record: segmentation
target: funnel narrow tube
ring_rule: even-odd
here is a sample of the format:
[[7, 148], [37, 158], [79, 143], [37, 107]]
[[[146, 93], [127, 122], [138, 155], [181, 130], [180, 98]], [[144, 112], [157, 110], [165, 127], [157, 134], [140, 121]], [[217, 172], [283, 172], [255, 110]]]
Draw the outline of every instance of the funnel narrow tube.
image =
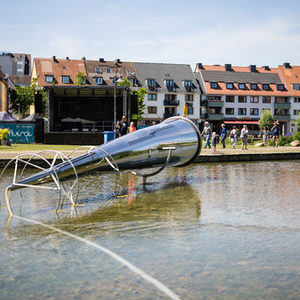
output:
[[[126, 135], [109, 142], [81, 155], [71, 159], [72, 164], [74, 165], [78, 174], [88, 173], [98, 170], [103, 171], [112, 170], [111, 165], [107, 162], [115, 163], [120, 170], [153, 167], [158, 167], [164, 164], [167, 160], [168, 154], [167, 148], [173, 147], [172, 156], [169, 161], [169, 166], [181, 166], [186, 165], [194, 161], [198, 156], [201, 150], [202, 143], [200, 134], [198, 129], [194, 123], [186, 118], [177, 116], [169, 118], [159, 124], [142, 129]], [[22, 184], [37, 184], [49, 181], [51, 174], [56, 173], [60, 180], [69, 177], [74, 172], [70, 162], [66, 161], [58, 164], [51, 170], [47, 170], [40, 172], [21, 181]]]

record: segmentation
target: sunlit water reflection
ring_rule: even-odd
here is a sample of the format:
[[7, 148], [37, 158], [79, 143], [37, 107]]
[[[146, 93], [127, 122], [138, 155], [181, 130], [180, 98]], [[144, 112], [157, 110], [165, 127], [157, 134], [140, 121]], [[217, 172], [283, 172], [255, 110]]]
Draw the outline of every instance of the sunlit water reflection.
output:
[[[166, 285], [183, 299], [251, 299], [255, 298], [282, 299], [300, 299], [300, 161], [284, 162], [236, 163], [220, 164], [197, 164], [183, 168], [170, 168], [149, 180], [149, 184], [144, 188], [136, 178], [129, 174], [95, 174], [81, 178], [79, 200], [82, 205], [73, 210], [66, 202], [63, 210], [55, 213], [57, 197], [55, 193], [27, 190], [14, 192], [11, 199], [15, 214], [41, 221], [109, 248]], [[15, 219], [7, 220], [5, 207], [0, 207], [0, 233], [0, 281], [1, 299], [168, 299], [164, 294], [105, 254], [78, 241], [39, 226]], [[1, 183], [2, 196], [4, 186], [10, 181], [8, 174]], [[5, 204], [2, 197], [1, 205]]]

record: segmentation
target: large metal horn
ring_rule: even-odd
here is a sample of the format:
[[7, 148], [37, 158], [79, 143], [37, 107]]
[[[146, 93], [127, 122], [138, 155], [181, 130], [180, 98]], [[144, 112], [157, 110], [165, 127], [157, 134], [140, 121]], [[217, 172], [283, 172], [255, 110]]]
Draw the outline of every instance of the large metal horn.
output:
[[[104, 171], [113, 169], [130, 169], [154, 167], [159, 167], [165, 165], [167, 161], [168, 166], [181, 166], [191, 163], [199, 154], [201, 150], [201, 139], [200, 134], [195, 124], [187, 118], [181, 117], [172, 117], [159, 124], [139, 130], [116, 139], [91, 150], [81, 155], [64, 162], [58, 164], [52, 168], [38, 173], [22, 180], [19, 184], [38, 184], [48, 182], [53, 174], [57, 175], [60, 180], [72, 175], [75, 166], [78, 175], [96, 170]], [[11, 189], [18, 188], [18, 186], [11, 186]]]

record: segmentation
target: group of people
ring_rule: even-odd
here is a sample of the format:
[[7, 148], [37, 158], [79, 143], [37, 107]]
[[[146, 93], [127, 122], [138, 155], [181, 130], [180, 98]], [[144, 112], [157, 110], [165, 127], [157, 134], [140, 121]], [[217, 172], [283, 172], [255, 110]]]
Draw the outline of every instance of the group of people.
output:
[[[247, 150], [247, 143], [249, 132], [247, 125], [243, 125], [242, 131], [241, 129], [240, 133], [236, 126], [233, 126], [233, 128], [230, 132], [229, 136], [232, 142], [233, 149], [236, 149], [237, 142], [240, 137], [242, 144], [242, 150]], [[205, 138], [205, 143], [204, 148], [211, 148], [210, 140], [212, 144], [213, 154], [216, 154], [216, 146], [218, 137], [216, 133], [217, 132], [213, 132], [208, 122], [205, 122], [203, 131], [201, 135]], [[278, 121], [274, 121], [274, 125], [271, 130], [273, 138], [273, 147], [278, 147], [278, 141], [280, 133], [279, 125]], [[225, 142], [227, 136], [227, 132], [224, 124], [222, 124], [221, 127], [220, 139], [222, 144], [223, 149], [227, 148]], [[270, 134], [265, 126], [263, 133], [264, 144], [267, 145], [267, 140]]]
[[134, 122], [130, 122], [130, 123], [129, 127], [128, 124], [126, 116], [123, 116], [121, 121], [118, 121], [116, 125], [116, 129], [120, 136], [126, 135], [127, 133], [131, 133], [137, 130], [136, 129]]

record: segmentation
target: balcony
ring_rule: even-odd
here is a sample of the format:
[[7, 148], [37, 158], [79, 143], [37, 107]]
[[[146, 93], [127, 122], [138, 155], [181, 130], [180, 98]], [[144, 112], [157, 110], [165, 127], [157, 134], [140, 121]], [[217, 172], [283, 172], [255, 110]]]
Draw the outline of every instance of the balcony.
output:
[[279, 114], [274, 114], [274, 119], [280, 121], [289, 121], [291, 119], [290, 114], [281, 114], [283, 115]]
[[219, 100], [214, 100], [216, 101], [210, 100], [208, 102], [208, 107], [223, 107], [223, 101]]
[[192, 86], [185, 86], [186, 92], [191, 93], [195, 92], [194, 91], [194, 87]]
[[208, 120], [223, 120], [224, 116], [224, 114], [222, 113], [218, 113], [220, 114], [208, 114]]
[[149, 84], [147, 87], [149, 91], [154, 92], [158, 91], [157, 90], [157, 86], [151, 86], [153, 85], [149, 86]]
[[291, 106], [291, 104], [289, 103], [274, 103], [274, 108], [277, 109], [289, 109]]
[[164, 113], [163, 116], [164, 120], [165, 119], [175, 116], [179, 116], [179, 114], [177, 113]]
[[179, 100], [172, 100], [164, 99], [164, 105], [167, 106], [179, 106]]

